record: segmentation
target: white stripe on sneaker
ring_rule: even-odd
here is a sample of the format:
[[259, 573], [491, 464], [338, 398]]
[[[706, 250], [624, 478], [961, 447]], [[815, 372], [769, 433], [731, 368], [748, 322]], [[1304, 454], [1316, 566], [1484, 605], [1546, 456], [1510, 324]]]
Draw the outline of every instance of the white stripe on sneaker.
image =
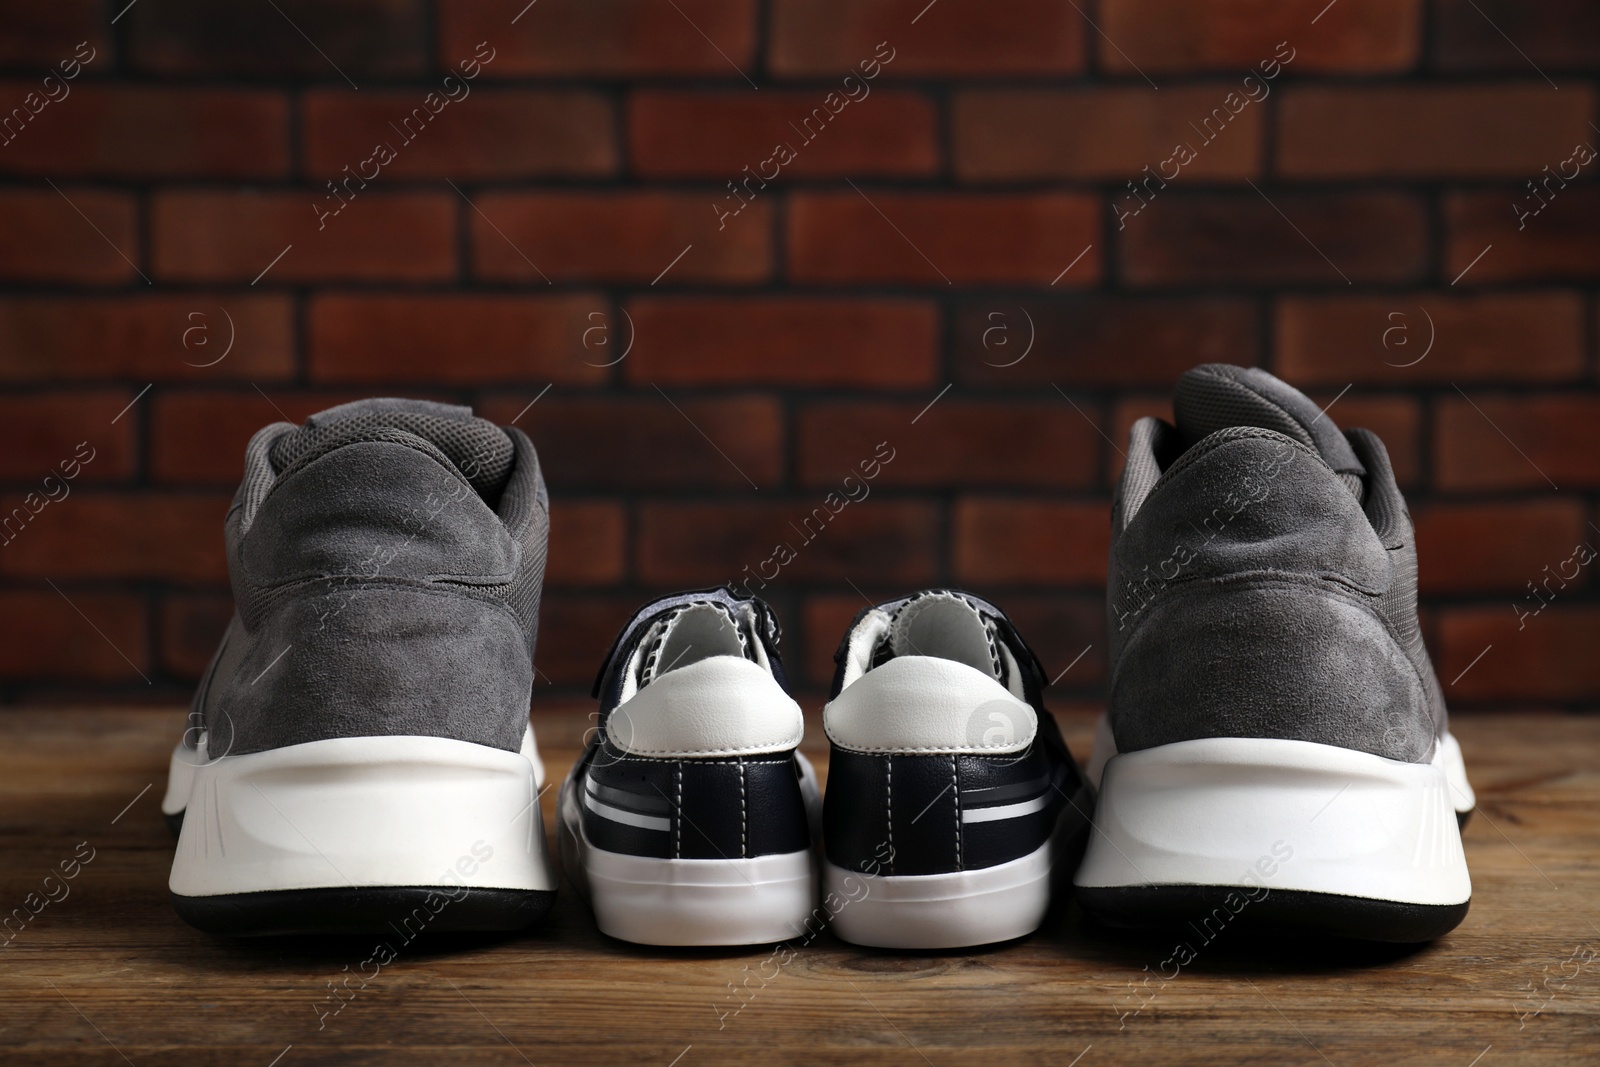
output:
[[648, 830], [665, 831], [670, 829], [670, 822], [668, 818], [638, 814], [614, 807], [598, 800], [585, 789], [583, 795], [585, 806], [598, 815], [612, 821]]
[[1049, 802], [1049, 793], [1047, 792], [1030, 800], [1006, 805], [978, 808], [967, 808], [962, 811], [962, 824], [982, 823], [1017, 818], [1043, 810]]

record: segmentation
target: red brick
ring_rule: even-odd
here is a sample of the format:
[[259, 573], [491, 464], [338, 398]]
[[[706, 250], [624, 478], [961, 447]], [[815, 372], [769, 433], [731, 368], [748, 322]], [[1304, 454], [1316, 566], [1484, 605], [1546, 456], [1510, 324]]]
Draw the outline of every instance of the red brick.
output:
[[418, 0], [275, 0], [274, 4], [222, 6], [203, 0], [164, 0], [159, 4], [136, 3], [123, 21], [130, 64], [141, 72], [181, 76], [309, 78], [345, 85], [347, 77], [359, 84], [367, 78], [424, 74], [428, 67], [426, 6]]
[[1086, 503], [1022, 498], [970, 497], [957, 501], [952, 518], [954, 575], [961, 583], [1035, 586], [1041, 584], [1104, 586], [1110, 536], [1109, 502]]
[[1546, 71], [1568, 70], [1588, 75], [1600, 62], [1600, 8], [1588, 0], [1436, 0], [1434, 54], [1436, 65], [1445, 70], [1507, 70], [1525, 74], [1531, 63]]
[[[798, 425], [797, 475], [802, 485], [859, 493], [883, 487], [1014, 486], [1077, 488], [1094, 484], [1101, 440], [1096, 430], [1065, 403], [976, 402], [946, 397], [928, 407], [926, 402], [892, 403], [843, 402], [813, 405], [801, 410]], [[876, 476], [866, 479], [862, 463], [871, 463]], [[880, 454], [894, 457], [888, 462], [871, 462]]]
[[1094, 199], [1083, 195], [1041, 194], [962, 196], [899, 193], [870, 189], [862, 191], [794, 195], [788, 209], [787, 243], [791, 278], [804, 283], [899, 282], [919, 284], [1036, 285], [1044, 288], [1089, 245], [1095, 245], [1061, 282], [1074, 288], [1093, 284], [1100, 276], [1099, 217]]
[[772, 385], [923, 388], [936, 381], [939, 322], [937, 310], [930, 302], [909, 300], [793, 299], [642, 298], [627, 305], [638, 336], [634, 350], [622, 366], [626, 380], [638, 384], [768, 384]]
[[771, 502], [719, 503], [647, 503], [640, 506], [637, 565], [639, 579], [668, 587], [736, 581], [761, 595], [764, 579], [780, 588], [799, 582], [862, 580], [918, 585], [932, 581], [937, 567], [938, 519], [934, 506], [923, 502], [870, 500], [830, 508], [821, 493]]
[[584, 330], [592, 325], [589, 314], [607, 306], [597, 297], [580, 293], [536, 295], [330, 295], [313, 298], [308, 315], [310, 375], [320, 383], [377, 382], [457, 383], [528, 382], [594, 383], [605, 380], [606, 370], [585, 361], [592, 358], [583, 343]]
[[137, 235], [134, 198], [120, 193], [64, 185], [59, 192], [53, 189], [11, 188], [0, 192], [0, 230], [7, 238], [0, 242], [0, 280], [94, 284], [121, 283], [136, 278], [141, 252]]
[[264, 426], [281, 421], [302, 422], [312, 414], [361, 397], [361, 393], [300, 392], [271, 389], [261, 392], [249, 387], [238, 391], [173, 392], [146, 399], [150, 404], [149, 467], [152, 478], [160, 482], [236, 486], [243, 476], [244, 451], [251, 437]]
[[0, 25], [6, 26], [6, 32], [0, 36], [0, 66], [20, 68], [30, 73], [42, 68], [60, 70], [60, 62], [74, 58], [81, 42], [90, 46], [83, 53], [92, 56], [90, 61], [110, 65], [104, 19], [104, 5], [97, 0], [56, 0], [48, 5], [25, 0], [0, 0]]
[[546, 478], [554, 489], [622, 488], [647, 491], [683, 488], [749, 489], [747, 478], [768, 489], [781, 480], [784, 467], [784, 414], [776, 398], [752, 396], [665, 399], [653, 389], [643, 396], [590, 398], [545, 397], [529, 408], [535, 393], [492, 399], [480, 405], [482, 415], [504, 424], [515, 417], [539, 450]]
[[[224, 495], [207, 496], [143, 492], [137, 495], [96, 493], [80, 490], [63, 500], [46, 505], [0, 552], [0, 575], [61, 578], [163, 579], [182, 582], [217, 583], [227, 580], [222, 528], [231, 497]], [[0, 516], [12, 516], [24, 499], [13, 493], [0, 500]]]
[[1287, 297], [1276, 306], [1277, 371], [1298, 383], [1340, 385], [1352, 382], [1392, 385], [1410, 382], [1446, 383], [1460, 381], [1550, 382], [1580, 378], [1584, 371], [1583, 299], [1573, 293], [1535, 293], [1476, 296], [1412, 294], [1384, 296]]
[[1418, 178], [1483, 177], [1533, 177], [1546, 164], [1566, 159], [1575, 144], [1589, 139], [1587, 122], [1596, 105], [1594, 93], [1578, 86], [1565, 93], [1552, 93], [1544, 83], [1525, 82], [1520, 84], [1303, 87], [1289, 88], [1279, 103], [1276, 158], [1278, 173], [1295, 178], [1409, 177]]
[[497, 78], [533, 75], [565, 75], [592, 78], [667, 75], [699, 75], [742, 80], [739, 72], [754, 73], [755, 5], [749, 0], [675, 0], [671, 5], [648, 0], [542, 0], [518, 16], [513, 6], [489, 0], [440, 0], [439, 60], [448, 66], [473, 53], [479, 42], [487, 40], [496, 50], [494, 60], [483, 68], [486, 76]]
[[956, 313], [953, 347], [957, 380], [964, 384], [1001, 387], [1048, 384], [1119, 388], [1135, 385], [1171, 386], [1185, 370], [1202, 361], [1253, 365], [1258, 359], [1259, 312], [1253, 302], [1233, 299], [1131, 299], [1090, 295], [963, 300]]
[[[0, 615], [9, 620], [6, 641], [0, 641], [0, 678], [47, 678], [124, 683], [144, 689], [139, 670], [149, 675], [147, 614], [143, 598], [132, 594], [91, 592], [68, 587], [65, 591], [70, 601], [53, 589], [0, 591]], [[0, 550], [0, 560], [5, 559], [5, 550]]]
[[556, 499], [551, 507], [549, 551], [545, 586], [590, 586], [614, 584], [622, 580], [626, 572], [627, 534], [626, 513], [618, 502]]
[[1399, 486], [1404, 489], [1418, 485], [1422, 471], [1421, 446], [1421, 415], [1417, 401], [1407, 396], [1347, 393], [1340, 398], [1338, 390], [1312, 391], [1308, 394], [1319, 408], [1327, 408], [1328, 416], [1342, 429], [1365, 428], [1376, 434], [1383, 441]]
[[1600, 488], [1600, 465], [1594, 458], [1600, 454], [1600, 396], [1551, 394], [1513, 397], [1470, 391], [1467, 398], [1446, 395], [1436, 406], [1433, 448], [1436, 485], [1445, 490], [1530, 488], [1542, 492], [1553, 482], [1562, 489]]
[[722, 192], [708, 189], [705, 193], [619, 192], [489, 193], [476, 198], [477, 210], [470, 213], [474, 271], [482, 278], [523, 282], [580, 281], [680, 284], [699, 282], [756, 282], [771, 276], [772, 200], [757, 200], [718, 227]]
[[[628, 108], [629, 158], [633, 171], [651, 177], [707, 177], [750, 184], [756, 190], [779, 177], [917, 175], [932, 174], [938, 164], [938, 116], [929, 98], [917, 93], [869, 87], [865, 96], [835, 112], [823, 104], [825, 94], [815, 91], [750, 93], [742, 88], [724, 92], [644, 91], [634, 94]], [[782, 163], [782, 147], [787, 147], [792, 160]]]
[[[1175, 87], [1155, 94], [1146, 85], [1062, 90], [986, 90], [957, 95], [953, 115], [954, 166], [959, 177], [971, 181], [1053, 178], [1136, 180], [1147, 166], [1152, 174], [1181, 174], [1181, 180], [1238, 179], [1259, 175], [1262, 164], [1264, 109], [1253, 105], [1234, 82]], [[1193, 124], [1214, 111], [1222, 108], [1221, 131], [1209, 145]], [[1196, 154], [1190, 163], [1180, 166], [1173, 157], [1179, 144], [1188, 145]], [[1244, 102], [1235, 116], [1223, 102], [1231, 93]]]
[[[1551, 578], [1550, 591], [1561, 591], [1558, 567], [1581, 541], [1600, 542], [1586, 526], [1585, 510], [1580, 500], [1561, 498], [1503, 503], [1467, 504], [1432, 503], [1413, 508], [1419, 559], [1420, 588], [1423, 595], [1462, 593], [1509, 593], [1515, 602], [1527, 593], [1526, 584]], [[1591, 581], [1585, 571], [1570, 586], [1576, 588]], [[1528, 601], [1527, 609], [1538, 608], [1538, 601]], [[1540, 593], [1547, 600], [1551, 592]]]
[[[35, 490], [46, 476], [54, 475], [60, 481], [64, 473], [73, 472], [69, 485], [129, 478], [135, 471], [135, 434], [139, 419], [132, 412], [117, 418], [134, 398], [138, 390], [103, 389], [88, 391], [56, 391], [44, 393], [14, 393], [0, 397], [0, 478]], [[86, 445], [81, 454], [94, 456], [85, 464], [78, 457], [80, 445]]]
[[94, 298], [37, 297], [0, 299], [0, 381], [97, 380], [102, 378], [171, 379], [247, 379], [261, 382], [288, 377], [293, 371], [292, 303], [283, 296], [200, 293]]
[[[1444, 273], [1453, 279], [1465, 274], [1461, 284], [1468, 286], [1506, 280], [1565, 279], [1589, 280], [1600, 276], [1600, 190], [1592, 186], [1562, 188], [1552, 179], [1544, 208], [1526, 186], [1499, 193], [1457, 193], [1445, 197], [1446, 244]], [[1590, 162], [1591, 179], [1600, 162]], [[1549, 161], [1552, 166], [1567, 158], [1563, 155]], [[1518, 214], [1518, 207], [1524, 212], [1539, 212], [1525, 217]], [[1529, 180], [1542, 176], [1530, 173]]]
[[556, 589], [541, 598], [539, 631], [534, 658], [536, 672], [533, 698], [536, 709], [546, 686], [581, 686], [586, 690], [591, 685], [612, 642], [622, 627], [641, 605], [643, 598], [637, 594], [609, 595], [588, 592], [581, 594]]
[[1137, 214], [1122, 219], [1123, 269], [1126, 280], [1137, 285], [1184, 284], [1342, 284], [1346, 281], [1406, 282], [1420, 277], [1427, 263], [1427, 221], [1422, 205], [1409, 195], [1383, 192], [1297, 193], [1266, 189], [1270, 203], [1258, 192], [1202, 194], [1161, 192]]
[[178, 592], [161, 597], [159, 627], [159, 662], [162, 670], [185, 681], [198, 682], [216, 651], [233, 613], [232, 597], [224, 594]]
[[[234, 178], [283, 176], [288, 170], [288, 106], [279, 93], [225, 89], [161, 88], [123, 85], [112, 88], [85, 81], [72, 84], [70, 94], [59, 102], [61, 113], [49, 106], [0, 151], [0, 172], [24, 175], [131, 178], [205, 177]], [[28, 82], [0, 83], [0, 100], [18, 98], [37, 87]]]
[[1419, 55], [1422, 24], [1422, 0], [1340, 0], [1330, 6], [1326, 0], [1100, 0], [1098, 21], [1111, 44], [1097, 40], [1099, 66], [1111, 72], [1151, 74], [1205, 70], [1246, 73], [1263, 69], [1258, 64], [1273, 59], [1283, 41], [1289, 45], [1282, 53], [1292, 57], [1285, 69], [1298, 73], [1321, 71], [1363, 73], [1409, 70]]
[[981, 0], [942, 0], [929, 11], [926, 0], [773, 0], [767, 57], [769, 69], [779, 77], [812, 76], [838, 78], [861, 69], [860, 63], [872, 61], [883, 43], [881, 74], [886, 77], [1039, 74], [1076, 74], [1083, 69], [1084, 20], [1069, 6], [1038, 0], [1017, 0], [1007, 6], [1003, 19]]
[[1098, 698], [1106, 677], [1106, 610], [1104, 594], [1071, 595], [1054, 592], [1034, 596], [1025, 593], [995, 596], [1040, 660], [1048, 682], [1046, 702], [1059, 708], [1069, 692], [1086, 692]]
[[[437, 116], [403, 130], [395, 128], [417, 108], [430, 117], [420, 90], [352, 94], [341, 88], [308, 94], [304, 103], [306, 171], [314, 179], [338, 178], [345, 168], [359, 177], [378, 172], [377, 182], [407, 178], [514, 179], [529, 177], [588, 177], [612, 174], [617, 164], [612, 107], [599, 93], [576, 91], [514, 91], [476, 88], [468, 84], [468, 94], [447, 104]], [[394, 159], [381, 165], [374, 159], [379, 145], [388, 146]]]
[[338, 210], [337, 201], [319, 189], [289, 191], [165, 192], [154, 196], [151, 210], [155, 272], [164, 279], [179, 281], [239, 281], [269, 285], [343, 279], [441, 279], [453, 276], [456, 262], [455, 206], [453, 194], [361, 192], [336, 215], [319, 217], [317, 210]]
[[1442, 609], [1437, 627], [1441, 652], [1436, 664], [1447, 701], [1462, 703], [1594, 702], [1600, 695], [1600, 659], [1593, 653], [1600, 641], [1600, 610], [1587, 605], [1553, 603], [1535, 617], [1520, 619], [1512, 605], [1519, 602], [1508, 596], [1503, 605]]

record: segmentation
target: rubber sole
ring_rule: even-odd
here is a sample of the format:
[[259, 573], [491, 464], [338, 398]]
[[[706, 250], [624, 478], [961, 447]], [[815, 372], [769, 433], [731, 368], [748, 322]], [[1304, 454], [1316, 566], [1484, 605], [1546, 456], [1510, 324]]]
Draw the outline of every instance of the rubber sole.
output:
[[1429, 765], [1405, 763], [1335, 746], [1279, 739], [1206, 738], [1111, 756], [1106, 762], [1093, 838], [1075, 880], [1084, 912], [1108, 925], [1156, 927], [1208, 920], [1215, 926], [1236, 916], [1244, 926], [1394, 942], [1421, 942], [1443, 935], [1462, 920], [1470, 904], [1471, 888], [1459, 828], [1473, 798], [1452, 739]]
[[841, 902], [831, 928], [839, 939], [862, 946], [895, 949], [952, 949], [999, 943], [1030, 935], [1042, 924], [1060, 886], [1071, 873], [1083, 851], [1089, 825], [1084, 814], [1092, 804], [1092, 793], [1084, 786], [1073, 804], [1064, 809], [1050, 838], [1032, 853], [992, 867], [925, 875], [868, 875], [824, 863], [823, 893]]
[[1165, 929], [1188, 926], [1208, 939], [1226, 928], [1306, 934], [1396, 943], [1416, 943], [1434, 940], [1457, 927], [1467, 914], [1471, 900], [1453, 905], [1421, 905], [1299, 890], [1272, 889], [1256, 900], [1241, 887], [1209, 886], [1136, 886], [1128, 887], [1078, 887], [1076, 896], [1083, 911], [1104, 925], [1121, 928]]
[[483, 888], [402, 886], [386, 887], [300, 889], [194, 897], [171, 894], [172, 905], [183, 920], [208, 934], [244, 937], [296, 935], [366, 935], [391, 932], [408, 941], [421, 934], [519, 930], [539, 923], [553, 906], [557, 892]]
[[[562, 788], [558, 805], [558, 837], [563, 869], [590, 905], [601, 933], [632, 943], [657, 946], [724, 946], [772, 944], [805, 935], [810, 925], [827, 922], [817, 903], [818, 859], [815, 848], [793, 853], [726, 859], [675, 859], [622, 854], [595, 847], [584, 831], [577, 798], [581, 785], [570, 776]], [[802, 787], [809, 810], [819, 807], [815, 773], [802, 756]]]
[[175, 909], [184, 920], [207, 932], [240, 936], [311, 933], [392, 935], [406, 929], [452, 932], [518, 930], [538, 921], [550, 909], [556, 890], [556, 874], [547, 852], [537, 800], [542, 768], [530, 727], [517, 753], [428, 735], [337, 738], [211, 760], [203, 745], [175, 749], [163, 813], [179, 835], [168, 886]]

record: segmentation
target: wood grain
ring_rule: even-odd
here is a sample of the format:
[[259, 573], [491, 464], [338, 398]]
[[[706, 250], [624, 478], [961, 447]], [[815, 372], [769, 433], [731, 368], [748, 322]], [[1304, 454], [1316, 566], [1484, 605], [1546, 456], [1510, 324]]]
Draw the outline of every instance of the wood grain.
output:
[[[1600, 718], [1521, 714], [1462, 716], [1456, 723], [1481, 804], [1465, 835], [1476, 895], [1465, 923], [1441, 942], [1417, 950], [1248, 939], [1226, 931], [1169, 981], [1157, 974], [1180, 935], [1131, 936], [1095, 928], [1071, 904], [1059, 905], [1037, 936], [996, 949], [941, 954], [862, 951], [822, 934], [779, 969], [770, 950], [647, 950], [604, 938], [567, 886], [546, 927], [516, 938], [419, 938], [331, 1016], [329, 984], [359, 971], [371, 943], [313, 939], [256, 943], [212, 939], [182, 924], [168, 906], [165, 884], [173, 843], [158, 813], [168, 751], [182, 726], [179, 712], [42, 710], [0, 714], [0, 909], [18, 908], [86, 841], [94, 856], [0, 951], [0, 1063], [15, 1064], [257, 1065], [382, 1064], [910, 1064], [1357, 1064], [1597, 1064], [1600, 1051]], [[569, 705], [536, 717], [545, 758], [558, 777], [576, 753], [587, 709]], [[1063, 720], [1075, 752], [1087, 753], [1091, 719], [1078, 713]]]

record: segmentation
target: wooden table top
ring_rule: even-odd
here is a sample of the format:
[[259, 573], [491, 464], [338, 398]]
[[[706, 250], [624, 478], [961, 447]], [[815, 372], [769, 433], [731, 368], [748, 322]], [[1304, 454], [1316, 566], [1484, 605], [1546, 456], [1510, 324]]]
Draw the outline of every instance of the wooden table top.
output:
[[[63, 860], [84, 859], [65, 896], [44, 905], [0, 949], [0, 1064], [204, 1064], [297, 1067], [308, 1064], [617, 1064], [695, 1067], [706, 1064], [1115, 1064], [1435, 1064], [1456, 1067], [1600, 1062], [1600, 717], [1518, 714], [1459, 716], [1456, 725], [1480, 804], [1464, 835], [1475, 894], [1466, 922], [1438, 943], [1418, 949], [1219, 937], [1170, 980], [1159, 973], [1182, 934], [1132, 936], [1098, 928], [1063, 903], [1034, 937], [988, 950], [901, 954], [850, 947], [824, 934], [779, 968], [770, 949], [667, 950], [639, 948], [600, 936], [583, 904], [566, 884], [546, 925], [526, 935], [420, 940], [327, 1018], [331, 984], [356, 971], [372, 945], [339, 940], [225, 941], [186, 927], [168, 906], [166, 883], [173, 842], [158, 812], [168, 753], [182, 726], [181, 712], [51, 709], [0, 713], [0, 908], [20, 908]], [[569, 705], [535, 718], [546, 762], [558, 777], [577, 753], [584, 709]], [[1087, 755], [1091, 720], [1079, 714], [1062, 718], [1073, 751]], [[826, 752], [814, 723], [807, 745], [824, 771]], [[544, 796], [546, 829], [552, 829], [552, 789]]]

